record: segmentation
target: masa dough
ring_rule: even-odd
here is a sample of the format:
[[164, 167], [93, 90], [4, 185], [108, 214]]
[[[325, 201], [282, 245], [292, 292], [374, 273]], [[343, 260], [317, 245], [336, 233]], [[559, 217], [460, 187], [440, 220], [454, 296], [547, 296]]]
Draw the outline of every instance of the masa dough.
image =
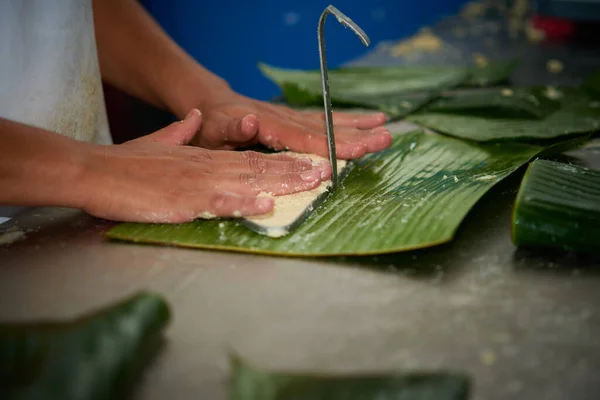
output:
[[[331, 184], [331, 180], [321, 182], [321, 185], [312, 190], [277, 196], [267, 193], [260, 193], [259, 196], [269, 196], [274, 198], [274, 208], [270, 213], [255, 216], [247, 217], [245, 219], [263, 227], [266, 235], [272, 237], [281, 237], [288, 233], [288, 226], [298, 219], [302, 215], [306, 209], [310, 208], [315, 199], [326, 191]], [[314, 164], [322, 161], [326, 161], [329, 159], [312, 154], [298, 154], [289, 152], [289, 154], [297, 156], [307, 156], [311, 158]], [[345, 160], [337, 160], [337, 171], [339, 176], [347, 163]]]

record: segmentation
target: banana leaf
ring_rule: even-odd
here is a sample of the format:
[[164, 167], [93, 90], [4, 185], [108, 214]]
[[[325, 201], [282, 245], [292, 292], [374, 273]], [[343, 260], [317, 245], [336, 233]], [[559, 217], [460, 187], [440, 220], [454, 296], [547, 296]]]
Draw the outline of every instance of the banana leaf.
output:
[[472, 114], [481, 111], [495, 111], [503, 117], [524, 118], [544, 118], [560, 108], [561, 102], [548, 98], [545, 94], [546, 88], [533, 87], [535, 88], [501, 88], [456, 91], [450, 95], [444, 95], [424, 108], [424, 112], [447, 112], [455, 114]]
[[587, 78], [584, 82], [582, 86], [589, 92], [591, 96], [597, 99], [600, 98], [600, 69], [598, 69]]
[[42, 321], [34, 323], [0, 324], [0, 399], [37, 399], [85, 400], [116, 399], [129, 391], [134, 380], [159, 342], [160, 336], [170, 317], [169, 307], [162, 298], [153, 294], [143, 292], [73, 321]]
[[422, 372], [352, 375], [340, 375], [307, 373], [267, 372], [254, 368], [238, 358], [232, 360], [233, 367], [229, 398], [233, 400], [298, 400], [302, 399], [321, 400], [366, 400], [387, 399], [410, 400], [463, 400], [468, 398], [470, 386], [470, 381], [467, 375], [447, 371], [431, 372]]
[[558, 91], [562, 96], [559, 100], [560, 108], [543, 119], [508, 118], [497, 111], [462, 113], [432, 112], [424, 111], [408, 116], [407, 120], [446, 134], [460, 138], [483, 142], [488, 141], [513, 140], [535, 140], [554, 139], [565, 136], [596, 132], [600, 127], [600, 108], [594, 107], [593, 100], [583, 90], [571, 88], [562, 88]]
[[511, 60], [506, 62], [501, 62], [495, 61], [483, 67], [474, 66], [469, 69], [469, 79], [462, 86], [492, 86], [507, 81], [514, 71], [521, 63], [517, 60]]
[[[422, 68], [406, 67], [391, 67], [389, 68], [349, 68], [330, 70], [329, 74], [331, 101], [334, 106], [349, 107], [366, 107], [386, 112], [392, 119], [400, 117], [414, 111], [431, 99], [439, 95], [440, 91], [454, 87], [467, 80], [469, 76], [467, 69], [459, 67], [426, 67]], [[282, 69], [273, 67], [263, 64], [259, 64], [262, 73], [281, 87], [286, 101], [293, 105], [302, 106], [323, 105], [320, 71], [313, 71]]]
[[515, 205], [512, 222], [512, 239], [517, 246], [551, 248], [589, 252], [599, 252], [600, 224], [600, 172], [580, 166], [546, 160], [535, 160], [529, 167], [522, 182]]
[[[485, 67], [440, 67], [436, 66], [414, 67], [401, 66], [389, 67], [350, 67], [330, 70], [329, 74], [332, 105], [343, 107], [366, 107], [386, 112], [391, 119], [395, 119], [410, 114], [438, 96], [443, 91], [463, 84], [470, 85], [481, 85], [492, 84], [506, 79], [517, 64], [513, 62], [495, 64]], [[289, 103], [296, 106], [305, 106], [322, 105], [322, 92], [320, 70], [297, 70], [277, 68], [260, 63], [259, 67], [263, 74], [281, 87], [284, 97]]]
[[434, 246], [451, 240], [461, 222], [474, 204], [493, 186], [542, 151], [543, 147], [516, 143], [480, 144], [460, 140], [433, 133], [417, 131], [397, 136], [389, 149], [369, 155], [357, 161], [340, 188], [331, 195], [297, 230], [282, 238], [275, 239], [254, 233], [233, 220], [201, 220], [179, 225], [121, 223], [107, 232], [109, 238], [135, 242], [163, 244], [187, 247], [264, 254], [291, 256], [363, 255], [390, 253]]

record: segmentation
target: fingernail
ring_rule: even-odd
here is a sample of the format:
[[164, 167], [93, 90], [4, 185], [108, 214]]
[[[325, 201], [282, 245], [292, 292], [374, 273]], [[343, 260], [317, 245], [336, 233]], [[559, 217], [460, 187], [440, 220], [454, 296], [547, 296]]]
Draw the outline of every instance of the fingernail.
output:
[[377, 127], [379, 128], [375, 128], [370, 132], [373, 134], [382, 135], [386, 134], [390, 134], [389, 130], [383, 127]]
[[301, 179], [304, 181], [309, 183], [314, 182], [319, 179], [320, 175], [320, 171], [311, 171], [307, 172], [304, 172], [300, 174]]
[[201, 115], [201, 112], [197, 109], [192, 109], [186, 116], [184, 120], [186, 120], [190, 118], [194, 115]]
[[272, 198], [268, 197], [257, 197], [255, 201], [256, 201], [256, 206], [260, 211], [265, 212], [266, 212], [272, 209], [274, 204], [274, 200]]
[[317, 164], [319, 165], [319, 169], [321, 172], [321, 179], [326, 179], [328, 176], [328, 171], [329, 163], [325, 161], [321, 161]]

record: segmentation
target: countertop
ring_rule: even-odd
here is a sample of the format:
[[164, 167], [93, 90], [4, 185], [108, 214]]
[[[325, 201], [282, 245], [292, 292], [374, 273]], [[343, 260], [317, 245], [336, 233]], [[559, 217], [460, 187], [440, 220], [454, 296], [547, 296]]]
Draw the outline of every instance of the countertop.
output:
[[[139, 289], [151, 289], [163, 294], [173, 306], [174, 318], [166, 334], [166, 344], [149, 366], [134, 396], [138, 399], [225, 399], [229, 372], [227, 354], [232, 349], [255, 364], [270, 369], [336, 371], [406, 370], [447, 368], [467, 371], [473, 379], [472, 399], [597, 399], [600, 392], [600, 259], [572, 253], [517, 250], [511, 242], [510, 225], [512, 206], [523, 168], [492, 189], [469, 214], [452, 243], [426, 250], [380, 257], [328, 259], [291, 259], [142, 245], [107, 241], [102, 235], [113, 223], [94, 219], [78, 211], [66, 209], [35, 209], [0, 227], [0, 231], [18, 240], [0, 247], [0, 320], [22, 321], [43, 318], [67, 318], [106, 304]], [[385, 64], [384, 55], [357, 63]], [[588, 152], [590, 162], [599, 162], [595, 152]], [[401, 123], [390, 129], [405, 130]], [[582, 69], [590, 68], [585, 57]]]

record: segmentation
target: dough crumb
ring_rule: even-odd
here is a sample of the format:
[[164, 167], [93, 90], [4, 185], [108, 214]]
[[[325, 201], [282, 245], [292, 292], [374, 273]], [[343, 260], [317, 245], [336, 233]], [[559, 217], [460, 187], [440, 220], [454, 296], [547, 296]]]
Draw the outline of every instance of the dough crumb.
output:
[[202, 212], [199, 216], [198, 218], [205, 219], [213, 219], [217, 216], [209, 212]]
[[421, 50], [425, 52], [434, 53], [439, 51], [443, 46], [443, 41], [427, 28], [423, 28], [416, 34], [410, 38], [402, 41], [391, 48], [391, 55], [394, 57], [400, 57], [411, 53], [416, 50]]
[[547, 98], [554, 100], [558, 99], [562, 97], [562, 92], [561, 92], [552, 86], [548, 86], [546, 89], [545, 94]]
[[15, 229], [11, 229], [2, 234], [0, 234], [0, 246], [5, 245], [9, 245], [13, 243], [26, 237], [26, 233], [23, 231]]
[[481, 68], [485, 68], [489, 63], [487, 57], [482, 54], [478, 53], [473, 53], [472, 56], [474, 62], [477, 67]]
[[525, 34], [527, 38], [530, 43], [537, 43], [541, 42], [546, 39], [545, 31], [535, 28], [530, 20], [526, 25], [525, 28]]
[[564, 67], [563, 63], [559, 60], [553, 59], [547, 61], [546, 66], [547, 70], [552, 73], [557, 74], [563, 71]]

